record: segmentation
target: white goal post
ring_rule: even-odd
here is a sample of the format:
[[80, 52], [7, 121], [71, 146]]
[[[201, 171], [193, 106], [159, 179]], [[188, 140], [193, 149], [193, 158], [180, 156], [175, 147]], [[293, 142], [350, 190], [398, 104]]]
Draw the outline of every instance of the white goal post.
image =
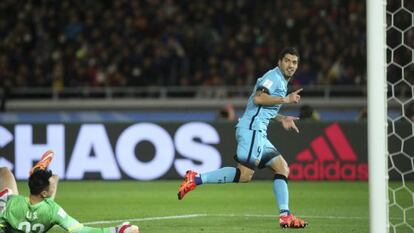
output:
[[369, 170], [369, 203], [370, 233], [384, 233], [388, 232], [388, 193], [387, 189], [388, 185], [387, 134], [387, 123], [386, 68], [386, 0], [367, 0], [367, 58], [368, 106], [368, 148]]

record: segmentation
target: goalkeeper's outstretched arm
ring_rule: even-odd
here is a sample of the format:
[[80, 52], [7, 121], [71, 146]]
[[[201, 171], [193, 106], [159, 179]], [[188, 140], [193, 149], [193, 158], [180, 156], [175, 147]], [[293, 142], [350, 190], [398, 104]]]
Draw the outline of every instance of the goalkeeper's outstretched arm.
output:
[[62, 208], [60, 208], [57, 215], [58, 215], [58, 219], [57, 224], [61, 227], [66, 231], [70, 233], [139, 233], [139, 229], [138, 226], [129, 224], [128, 222], [122, 224], [118, 226], [112, 227], [101, 228], [91, 227], [85, 226], [75, 219], [67, 214], [66, 213]]

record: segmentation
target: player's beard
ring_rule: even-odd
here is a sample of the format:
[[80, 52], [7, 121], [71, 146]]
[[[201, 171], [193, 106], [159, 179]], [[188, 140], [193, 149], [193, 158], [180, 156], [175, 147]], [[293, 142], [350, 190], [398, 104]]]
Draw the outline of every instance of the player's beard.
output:
[[284, 78], [288, 81], [292, 80], [293, 74], [295, 73], [293, 70], [292, 75], [288, 75], [287, 72], [283, 72], [283, 74]]
[[287, 69], [285, 75], [285, 76], [290, 78], [294, 75], [295, 71], [296, 70], [289, 71], [289, 69]]

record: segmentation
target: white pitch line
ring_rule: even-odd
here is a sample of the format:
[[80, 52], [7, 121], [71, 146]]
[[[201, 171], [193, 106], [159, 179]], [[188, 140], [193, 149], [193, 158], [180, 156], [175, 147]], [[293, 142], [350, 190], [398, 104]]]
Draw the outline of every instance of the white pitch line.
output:
[[191, 218], [207, 216], [206, 214], [190, 214], [189, 215], [185, 215], [165, 216], [155, 217], [139, 218], [135, 218], [119, 220], [98, 221], [88, 222], [86, 222], [82, 224], [89, 225], [106, 224], [122, 222], [136, 222], [145, 221], [164, 220], [174, 219]]
[[370, 219], [367, 217], [349, 216], [305, 216], [307, 215], [303, 216], [303, 218], [311, 218], [328, 219], [354, 219], [361, 220]]
[[[135, 218], [116, 220], [99, 221], [87, 222], [83, 223], [86, 225], [109, 224], [113, 223], [132, 222], [153, 221], [157, 220], [161, 220], [182, 219], [186, 218], [209, 217], [247, 217], [270, 218], [277, 218], [277, 216], [275, 215], [271, 215], [249, 214], [189, 214], [188, 215], [184, 215], [162, 216], [155, 217], [139, 218]], [[304, 218], [308, 218], [331, 219], [359, 219], [361, 220], [368, 219], [368, 217], [346, 216], [303, 216]]]
[[[229, 217], [254, 217], [271, 218], [275, 218], [279, 217], [276, 215], [269, 215], [251, 214], [207, 214], [204, 216], [210, 216]], [[359, 219], [363, 220], [364, 219], [368, 219], [368, 217], [347, 216], [311, 216], [301, 215], [301, 217], [306, 218], [311, 218], [330, 219]]]

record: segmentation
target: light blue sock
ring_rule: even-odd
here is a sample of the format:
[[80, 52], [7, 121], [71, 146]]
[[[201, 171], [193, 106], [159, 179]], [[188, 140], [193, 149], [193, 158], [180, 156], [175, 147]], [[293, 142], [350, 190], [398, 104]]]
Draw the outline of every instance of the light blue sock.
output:
[[208, 183], [213, 184], [226, 183], [230, 183], [234, 182], [234, 177], [235, 179], [237, 169], [233, 167], [224, 167], [219, 169], [218, 169], [211, 172], [200, 174], [201, 179], [203, 184]]
[[273, 189], [276, 201], [279, 207], [279, 210], [289, 210], [289, 195], [287, 182], [283, 179], [275, 179], [273, 183]]

